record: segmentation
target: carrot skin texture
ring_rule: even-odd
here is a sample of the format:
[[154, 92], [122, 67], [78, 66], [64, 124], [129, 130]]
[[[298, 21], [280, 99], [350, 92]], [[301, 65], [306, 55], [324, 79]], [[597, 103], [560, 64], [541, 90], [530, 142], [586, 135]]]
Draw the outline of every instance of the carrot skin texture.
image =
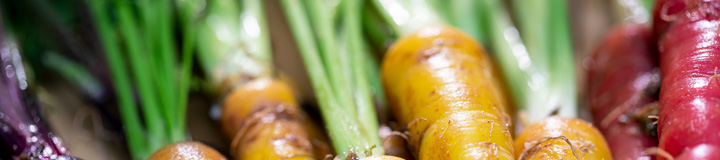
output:
[[184, 160], [188, 159], [201, 160], [227, 160], [224, 156], [214, 149], [203, 144], [199, 142], [179, 142], [177, 143], [169, 144], [154, 152], [147, 160]]
[[[587, 78], [588, 82], [587, 95], [588, 104], [592, 112], [594, 125], [603, 133], [611, 150], [614, 159], [638, 159], [642, 157], [648, 157], [645, 152], [646, 148], [656, 147], [658, 143], [656, 139], [644, 133], [638, 121], [631, 117], [621, 123], [617, 117], [608, 117], [612, 111], [624, 110], [623, 114], [636, 112], [654, 101], [658, 97], [651, 97], [645, 93], [645, 88], [652, 80], [652, 69], [658, 66], [651, 48], [650, 28], [639, 24], [625, 24], [611, 30], [592, 54], [592, 60], [587, 69]], [[602, 124], [606, 118], [613, 118], [610, 123]]]
[[382, 76], [389, 104], [395, 117], [400, 125], [408, 127], [411, 150], [417, 159], [481, 159], [485, 158], [500, 159], [514, 159], [512, 140], [508, 129], [509, 125], [509, 119], [505, 111], [506, 102], [500, 92], [498, 83], [493, 76], [493, 70], [488, 57], [480, 46], [470, 37], [456, 29], [444, 26], [424, 27], [413, 34], [407, 35], [396, 41], [387, 53], [382, 65]]
[[655, 18], [660, 20], [654, 24], [659, 30], [655, 32], [658, 38], [660, 66], [662, 74], [662, 81], [660, 97], [660, 107], [658, 129], [660, 148], [675, 156], [682, 154], [688, 150], [702, 144], [712, 145], [716, 146], [720, 145], [720, 104], [720, 77], [717, 73], [717, 69], [720, 65], [720, 37], [718, 33], [720, 29], [720, 1], [680, 0], [666, 0], [658, 3]]
[[237, 159], [283, 159], [287, 158], [298, 159], [321, 159], [330, 153], [330, 148], [318, 127], [312, 124], [298, 106], [292, 91], [288, 85], [282, 82], [271, 79], [260, 78], [247, 83], [233, 90], [227, 97], [223, 103], [223, 112], [221, 116], [221, 124], [228, 138], [232, 140], [231, 145], [231, 153]]
[[601, 133], [589, 123], [576, 118], [566, 118], [553, 116], [531, 125], [526, 128], [515, 140], [515, 146], [516, 158], [521, 159], [576, 159], [571, 147], [565, 140], [559, 139], [555, 139], [547, 140], [548, 137], [552, 137], [565, 136], [570, 142], [581, 159], [590, 160], [611, 160], [612, 158], [607, 144]]
[[384, 155], [380, 155], [378, 156], [372, 156], [363, 158], [360, 160], [403, 160], [405, 159], [393, 156]]
[[712, 145], [702, 144], [704, 145], [699, 145], [695, 147], [692, 149], [686, 151], [675, 159], [680, 160], [715, 160], [720, 159], [720, 147]]

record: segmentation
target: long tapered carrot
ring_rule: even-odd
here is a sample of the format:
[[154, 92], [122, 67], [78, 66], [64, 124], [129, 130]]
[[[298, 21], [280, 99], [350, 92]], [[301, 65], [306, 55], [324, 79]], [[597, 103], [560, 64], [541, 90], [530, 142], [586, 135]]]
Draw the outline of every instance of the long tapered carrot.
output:
[[472, 38], [456, 29], [443, 26], [423, 28], [398, 40], [387, 53], [383, 61], [382, 76], [391, 109], [399, 123], [408, 127], [411, 147], [418, 159], [481, 159], [486, 158], [513, 159], [514, 155], [512, 142], [508, 127], [509, 119], [504, 110], [506, 104], [493, 75], [492, 65], [484, 51]]
[[720, 68], [720, 52], [718, 31], [720, 31], [720, 1], [684, 0], [665, 0], [656, 2], [654, 18], [654, 36], [658, 41], [659, 56], [661, 73], [661, 85], [658, 127], [659, 147], [671, 155], [676, 156], [683, 154], [689, 154], [690, 149], [703, 145], [707, 145], [716, 148], [720, 146], [720, 103], [720, 79], [718, 75], [718, 68]]

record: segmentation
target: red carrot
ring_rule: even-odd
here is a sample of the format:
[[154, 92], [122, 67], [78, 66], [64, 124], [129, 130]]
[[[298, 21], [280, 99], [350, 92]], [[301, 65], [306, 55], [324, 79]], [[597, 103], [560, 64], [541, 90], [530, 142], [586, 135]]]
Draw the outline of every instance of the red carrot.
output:
[[614, 159], [638, 159], [645, 156], [645, 149], [657, 146], [657, 140], [645, 133], [642, 124], [637, 118], [646, 118], [636, 114], [658, 98], [652, 90], [653, 81], [657, 82], [657, 76], [653, 76], [652, 71], [657, 65], [654, 60], [653, 53], [651, 49], [649, 28], [638, 24], [627, 24], [613, 29], [593, 53], [591, 59], [586, 59], [588, 72], [587, 71], [588, 86], [587, 90], [588, 104], [593, 114], [593, 122], [601, 131], [607, 140], [612, 152]]
[[655, 25], [658, 41], [660, 65], [662, 76], [662, 83], [660, 97], [660, 108], [658, 129], [660, 148], [666, 151], [673, 156], [684, 154], [692, 149], [704, 144], [710, 147], [720, 147], [720, 75], [717, 74], [717, 70], [720, 65], [720, 13], [720, 1], [686, 0], [663, 0], [656, 5]]
[[677, 159], [678, 160], [716, 160], [720, 159], [720, 148], [716, 146], [712, 145], [699, 145], [689, 150], [680, 155]]

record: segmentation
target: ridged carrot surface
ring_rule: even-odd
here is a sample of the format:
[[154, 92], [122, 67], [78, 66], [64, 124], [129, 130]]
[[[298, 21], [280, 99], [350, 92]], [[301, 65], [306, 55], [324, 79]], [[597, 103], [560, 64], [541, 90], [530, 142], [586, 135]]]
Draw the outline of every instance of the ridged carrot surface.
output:
[[716, 148], [720, 147], [720, 77], [718, 73], [720, 66], [720, 19], [720, 1], [714, 0], [663, 0], [656, 3], [654, 24], [658, 40], [662, 84], [660, 94], [660, 106], [658, 126], [659, 147], [673, 156], [678, 156], [700, 145], [707, 145]]
[[492, 66], [484, 50], [470, 37], [456, 29], [443, 26], [436, 26], [423, 28], [398, 40], [390, 49], [385, 56], [382, 66], [382, 77], [391, 109], [396, 119], [400, 124], [408, 127], [411, 148], [418, 159], [514, 159], [512, 140], [509, 131], [509, 119], [503, 108], [507, 106], [498, 83], [494, 77]]
[[566, 118], [554, 116], [545, 119], [542, 121], [531, 125], [524, 129], [523, 133], [515, 139], [515, 150], [517, 158], [521, 160], [527, 160], [536, 159], [540, 160], [555, 159], [571, 159], [594, 160], [612, 160], [609, 148], [600, 132], [589, 123], [575, 118]]
[[322, 159], [330, 152], [330, 148], [319, 129], [310, 122], [298, 106], [292, 91], [288, 85], [282, 82], [270, 79], [257, 79], [234, 89], [226, 98], [223, 104], [223, 110], [221, 118], [221, 123], [228, 138], [232, 139], [231, 154], [237, 159]]

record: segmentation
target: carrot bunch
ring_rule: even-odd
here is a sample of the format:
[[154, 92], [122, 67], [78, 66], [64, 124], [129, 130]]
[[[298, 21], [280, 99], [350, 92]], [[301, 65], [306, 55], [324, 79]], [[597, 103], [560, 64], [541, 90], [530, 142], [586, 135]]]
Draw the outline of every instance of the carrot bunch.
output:
[[[407, 125], [411, 150], [418, 159], [459, 157], [512, 159], [517, 158], [583, 157], [610, 158], [609, 150], [601, 134], [588, 123], [578, 119], [553, 118], [545, 119], [554, 113], [566, 117], [576, 117], [576, 96], [572, 56], [565, 4], [561, 1], [537, 2], [540, 7], [519, 2], [517, 10], [522, 27], [519, 32], [513, 25], [501, 2], [492, 0], [480, 1], [433, 1], [413, 3], [402, 1], [375, 1], [376, 9], [382, 11], [381, 18], [401, 37], [387, 52], [383, 65], [383, 79], [392, 111], [401, 126]], [[521, 111], [516, 118], [521, 122], [517, 129], [524, 131], [513, 144], [510, 135], [510, 126], [504, 88], [508, 88], [515, 107]], [[442, 27], [426, 27], [445, 22], [460, 27], [465, 33]], [[491, 57], [486, 56], [473, 40], [478, 40], [490, 48]], [[497, 63], [502, 74], [496, 74], [491, 61]], [[408, 16], [394, 14], [390, 10], [403, 10]], [[497, 81], [500, 75], [508, 82], [507, 87]], [[417, 20], [419, 16], [429, 17], [427, 21]], [[446, 150], [437, 150], [437, 148], [451, 148]], [[530, 10], [522, 7], [533, 6]], [[479, 15], [474, 18], [466, 15]]]
[[[192, 64], [193, 42], [192, 25], [187, 25], [183, 27], [175, 27], [174, 22], [190, 24], [192, 18], [188, 12], [180, 12], [176, 18], [173, 8], [186, 8], [188, 3], [174, 3], [168, 0], [158, 1], [143, 1], [137, 4], [127, 0], [91, 0], [87, 2], [102, 49], [107, 59], [117, 99], [120, 113], [125, 129], [129, 150], [133, 159], [145, 159], [156, 150], [165, 145], [185, 140], [185, 115], [189, 90]], [[181, 42], [176, 42], [175, 30], [184, 33]], [[180, 49], [175, 47], [182, 44]]]

